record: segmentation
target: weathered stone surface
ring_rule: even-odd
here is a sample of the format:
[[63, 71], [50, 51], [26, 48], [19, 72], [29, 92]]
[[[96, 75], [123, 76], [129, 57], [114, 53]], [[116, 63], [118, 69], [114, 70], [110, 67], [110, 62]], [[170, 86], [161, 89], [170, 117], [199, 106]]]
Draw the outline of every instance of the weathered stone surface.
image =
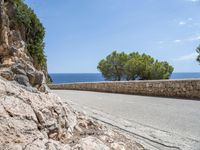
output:
[[111, 148], [115, 149], [124, 150], [125, 150], [125, 148], [124, 143], [112, 143], [111, 146]]
[[49, 89], [43, 84], [46, 84], [46, 80], [45, 76], [47, 73], [46, 68], [41, 71], [36, 70], [36, 69], [33, 64], [33, 60], [28, 52], [26, 43], [24, 42], [26, 41], [25, 36], [25, 30], [26, 30], [24, 26], [19, 27], [16, 25], [16, 18], [13, 17], [15, 12], [11, 2], [10, 0], [6, 1], [4, 0], [0, 0], [0, 76], [1, 76], [8, 80], [14, 80], [16, 81], [20, 84], [27, 86], [31, 86], [37, 88], [42, 91], [47, 92], [45, 91]]
[[23, 85], [26, 86], [30, 86], [28, 77], [25, 75], [17, 74], [16, 76], [15, 74], [14, 80], [18, 82], [18, 83]]
[[11, 81], [12, 79], [13, 81], [14, 74], [13, 76], [13, 72], [9, 70], [4, 70], [6, 71], [2, 71], [0, 75], [1, 76], [6, 79]]
[[33, 92], [28, 90], [23, 86], [17, 83], [8, 81], [0, 77], [0, 149], [8, 150], [46, 150], [65, 150], [70, 149], [75, 150], [79, 149], [86, 150], [90, 150], [129, 149], [144, 149], [139, 146], [135, 142], [128, 139], [123, 135], [108, 129], [104, 126], [85, 116], [84, 114], [75, 112], [68, 104], [63, 104], [60, 99], [60, 98], [53, 94], [49, 93], [42, 93], [38, 91]]
[[24, 70], [25, 66], [23, 64], [17, 63], [19, 64], [14, 65], [11, 67], [11, 71], [16, 74], [25, 75], [26, 75], [26, 72]]
[[88, 150], [109, 150], [109, 147], [104, 144], [103, 142], [98, 139], [94, 137], [89, 137], [81, 139], [77, 145], [73, 147], [73, 149], [77, 149]]

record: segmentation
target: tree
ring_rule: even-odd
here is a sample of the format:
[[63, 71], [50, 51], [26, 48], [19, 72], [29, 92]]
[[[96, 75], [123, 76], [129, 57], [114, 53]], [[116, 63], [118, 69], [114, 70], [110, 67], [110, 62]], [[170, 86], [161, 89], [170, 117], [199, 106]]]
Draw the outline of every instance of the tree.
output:
[[170, 78], [172, 71], [173, 73], [173, 67], [171, 66], [166, 62], [159, 62], [157, 59], [152, 66], [150, 67], [152, 67], [150, 75], [150, 79], [169, 79], [169, 76]]
[[126, 64], [126, 71], [127, 79], [130, 80], [130, 79], [133, 80], [137, 79], [144, 80], [161, 79], [169, 79], [170, 76], [173, 71], [173, 67], [171, 66], [166, 62], [160, 62], [149, 55], [144, 54], [140, 55], [139, 53], [131, 53], [130, 56], [130, 58]]
[[119, 52], [115, 51], [113, 52], [104, 59], [100, 61], [97, 68], [102, 72], [102, 74], [106, 80], [116, 80], [120, 81], [124, 76], [125, 71], [124, 68], [125, 65], [127, 61], [128, 57], [128, 55], [123, 52], [121, 53], [117, 53]]
[[200, 64], [200, 45], [199, 45], [196, 50], [198, 54], [197, 59], [197, 60]]
[[137, 52], [130, 53], [129, 55], [124, 53], [125, 52], [119, 53], [115, 51], [109, 55], [104, 59], [99, 62], [98, 68], [102, 73], [104, 77], [108, 80], [123, 80], [121, 79], [132, 80], [138, 79], [142, 80], [163, 79], [169, 79], [170, 76], [173, 71], [173, 67], [166, 62], [160, 62], [149, 55], [145, 54], [141, 54], [141, 55]]
[[134, 80], [138, 78], [139, 72], [141, 72], [142, 69], [144, 69], [142, 65], [141, 57], [140, 56], [138, 52], [137, 53], [133, 53], [129, 54], [128, 60], [125, 66], [125, 72], [127, 81], [128, 80]]
[[140, 58], [140, 62], [138, 74], [139, 79], [144, 80], [152, 79], [151, 76], [152, 66], [154, 63], [154, 58], [151, 57], [151, 56], [144, 54], [137, 56]]

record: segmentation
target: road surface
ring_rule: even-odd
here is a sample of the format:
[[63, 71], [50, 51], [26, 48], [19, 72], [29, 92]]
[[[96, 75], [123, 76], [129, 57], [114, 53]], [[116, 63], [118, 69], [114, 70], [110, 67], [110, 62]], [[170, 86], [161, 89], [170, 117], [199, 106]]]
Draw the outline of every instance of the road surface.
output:
[[151, 145], [156, 149], [171, 149], [200, 150], [200, 101], [166, 98], [154, 97], [140, 96], [120, 94], [106, 93], [92, 92], [84, 91], [62, 90], [54, 90], [52, 91], [62, 98], [64, 102], [68, 102], [73, 107], [79, 111], [84, 111], [91, 116], [119, 128], [132, 134], [139, 137]]

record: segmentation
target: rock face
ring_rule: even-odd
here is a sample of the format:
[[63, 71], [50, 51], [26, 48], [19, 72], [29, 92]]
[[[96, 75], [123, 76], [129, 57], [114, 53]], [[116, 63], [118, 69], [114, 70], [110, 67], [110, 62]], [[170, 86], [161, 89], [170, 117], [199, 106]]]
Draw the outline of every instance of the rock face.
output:
[[45, 77], [47, 73], [46, 68], [42, 70], [38, 71], [34, 66], [33, 64], [33, 60], [27, 50], [25, 40], [26, 35], [24, 26], [19, 27], [15, 25], [16, 20], [13, 20], [16, 18], [11, 18], [13, 17], [15, 12], [13, 7], [9, 1], [10, 0], [0, 0], [0, 75], [6, 79], [9, 80], [14, 80], [23, 85], [31, 87], [35, 87], [41, 91], [46, 91], [47, 86], [45, 85], [46, 81]]
[[136, 149], [143, 149], [143, 147], [136, 143], [132, 141], [127, 139], [125, 136], [118, 133], [110, 130], [82, 114], [76, 112], [67, 104], [63, 104], [60, 100], [60, 98], [50, 93], [42, 93], [38, 91], [33, 92], [28, 90], [25, 86], [20, 85], [15, 82], [7, 81], [0, 77], [0, 149], [8, 150], [42, 150], [46, 149], [53, 150], [65, 150], [69, 149], [76, 150], [80, 149], [83, 150], [105, 150], [114, 149], [118, 150], [129, 149], [133, 150]]

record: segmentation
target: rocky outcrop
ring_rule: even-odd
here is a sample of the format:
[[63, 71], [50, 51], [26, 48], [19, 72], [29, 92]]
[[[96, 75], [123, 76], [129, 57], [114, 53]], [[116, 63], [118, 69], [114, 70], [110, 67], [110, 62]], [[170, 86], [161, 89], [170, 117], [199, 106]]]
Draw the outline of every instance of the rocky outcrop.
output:
[[60, 99], [60, 98], [50, 93], [42, 93], [38, 91], [33, 92], [28, 90], [25, 86], [20, 85], [15, 82], [7, 81], [0, 77], [0, 149], [8, 150], [41, 150], [45, 149], [54, 150], [65, 150], [69, 149], [76, 150], [80, 149], [85, 150], [105, 150], [114, 149], [119, 150], [128, 149], [135, 150], [144, 148], [142, 146], [128, 139], [123, 135], [113, 131], [100, 124], [80, 113], [75, 112], [68, 104], [63, 104]]
[[42, 70], [38, 70], [34, 67], [33, 62], [33, 60], [27, 50], [27, 46], [25, 41], [26, 34], [25, 29], [27, 29], [23, 26], [17, 26], [17, 20], [13, 17], [15, 12], [14, 8], [12, 4], [9, 0], [0, 0], [0, 76], [1, 76], [8, 80], [14, 80], [23, 85], [30, 87], [34, 87], [40, 90], [41, 91], [46, 91], [47, 89], [46, 83], [46, 79], [45, 77], [47, 73], [45, 68]]

